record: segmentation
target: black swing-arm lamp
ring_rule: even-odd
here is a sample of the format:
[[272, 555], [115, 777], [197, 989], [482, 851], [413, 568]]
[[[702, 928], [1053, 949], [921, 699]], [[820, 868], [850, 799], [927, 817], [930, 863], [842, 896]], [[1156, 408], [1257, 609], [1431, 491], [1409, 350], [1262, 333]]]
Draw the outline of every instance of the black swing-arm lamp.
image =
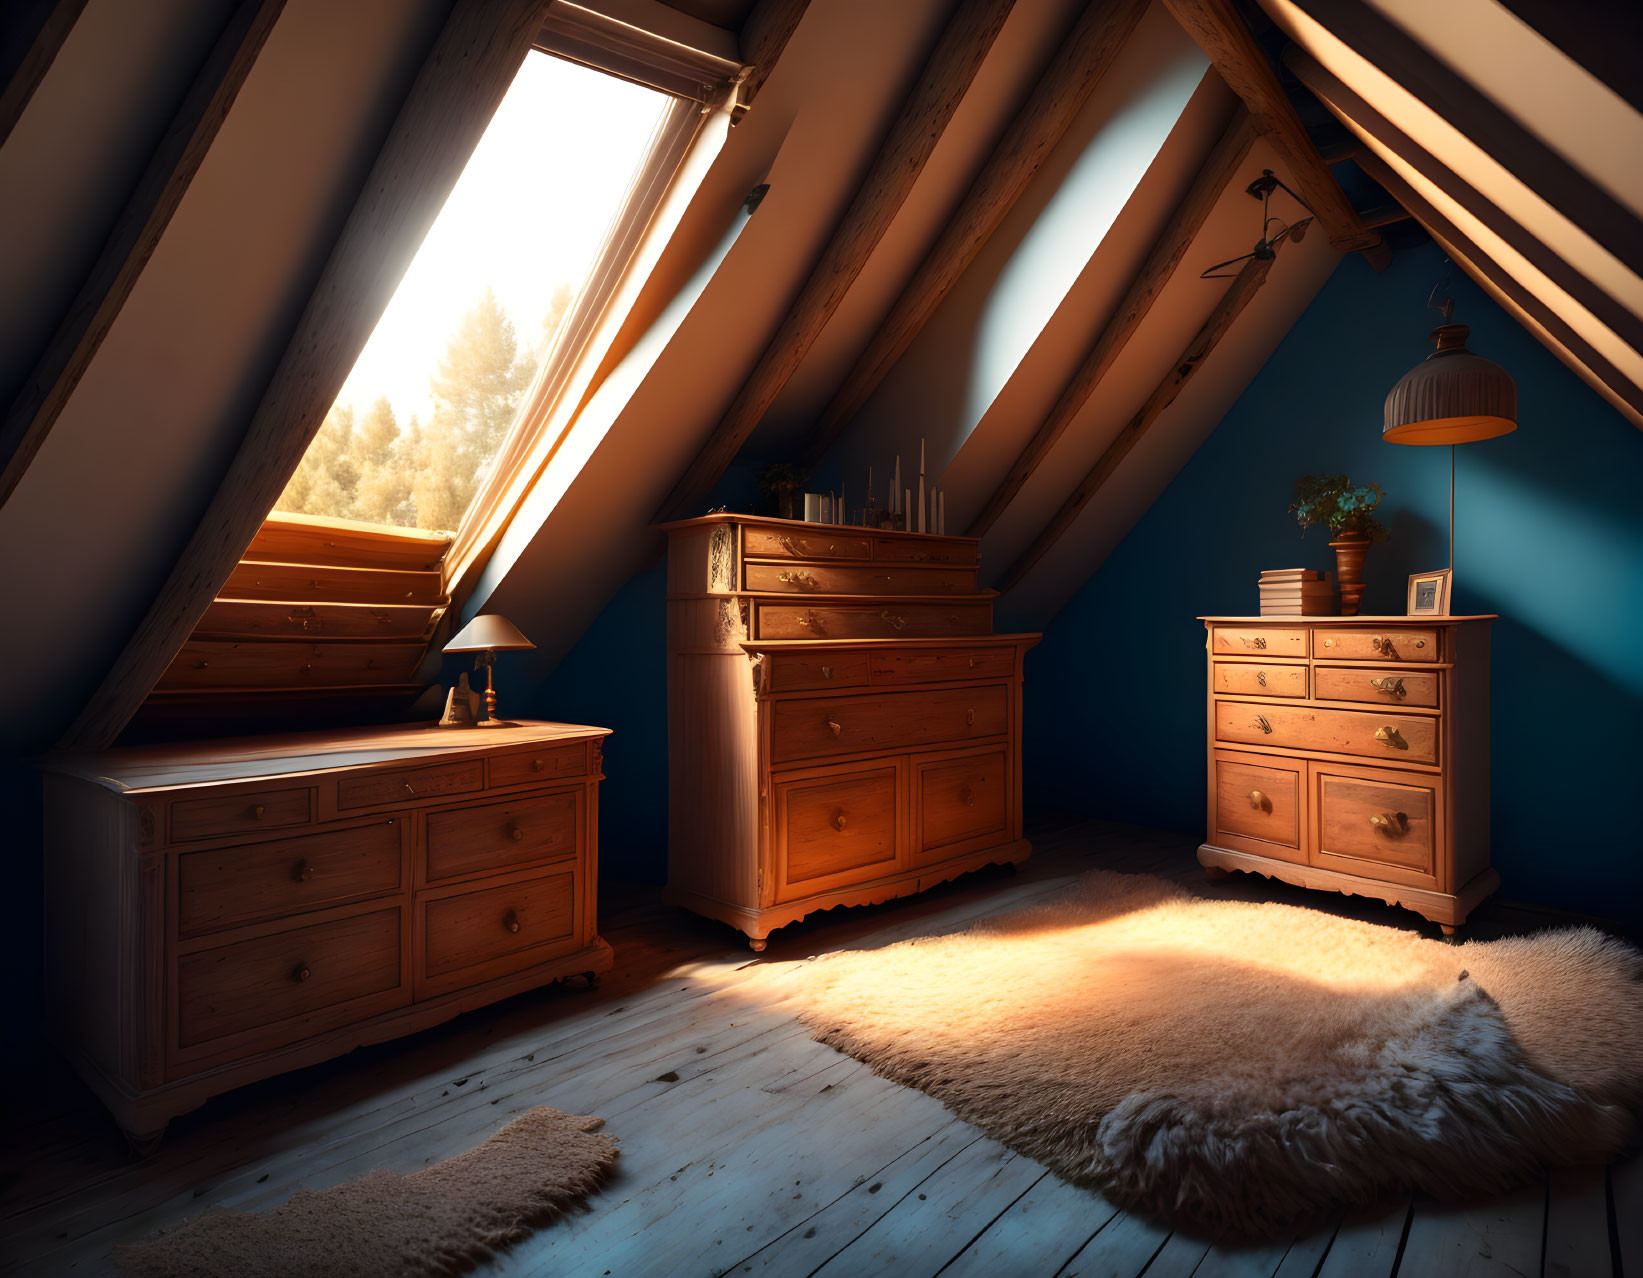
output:
[[[1309, 225], [1313, 220], [1312, 210], [1301, 197], [1274, 175], [1271, 169], [1264, 169], [1261, 175], [1246, 187], [1246, 194], [1262, 202], [1262, 220], [1260, 236], [1251, 252], [1210, 267], [1200, 274], [1203, 279], [1234, 277], [1238, 272], [1226, 270], [1249, 260], [1270, 260], [1275, 258], [1278, 245], [1286, 239], [1301, 242]], [[1293, 223], [1285, 223], [1270, 214], [1270, 200], [1273, 192], [1282, 189], [1310, 215]], [[1275, 221], [1280, 227], [1277, 234], [1269, 236], [1269, 231]]]

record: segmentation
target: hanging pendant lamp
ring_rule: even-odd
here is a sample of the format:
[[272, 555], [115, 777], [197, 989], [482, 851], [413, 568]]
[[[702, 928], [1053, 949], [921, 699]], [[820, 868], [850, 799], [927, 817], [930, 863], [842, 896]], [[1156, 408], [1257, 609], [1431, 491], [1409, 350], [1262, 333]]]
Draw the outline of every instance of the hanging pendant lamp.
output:
[[[1430, 332], [1437, 349], [1396, 383], [1386, 399], [1383, 412], [1383, 440], [1408, 445], [1450, 445], [1449, 516], [1449, 573], [1453, 576], [1455, 560], [1455, 444], [1499, 437], [1517, 430], [1517, 395], [1514, 381], [1502, 367], [1467, 350], [1464, 343], [1469, 331], [1466, 324], [1447, 322]], [[1452, 313], [1452, 299], [1446, 299], [1442, 308], [1446, 322]]]
[[1446, 323], [1431, 331], [1437, 349], [1396, 384], [1384, 402], [1383, 440], [1409, 445], [1436, 445], [1478, 441], [1510, 433], [1516, 429], [1517, 399], [1515, 384], [1506, 370], [1466, 349], [1467, 324]]

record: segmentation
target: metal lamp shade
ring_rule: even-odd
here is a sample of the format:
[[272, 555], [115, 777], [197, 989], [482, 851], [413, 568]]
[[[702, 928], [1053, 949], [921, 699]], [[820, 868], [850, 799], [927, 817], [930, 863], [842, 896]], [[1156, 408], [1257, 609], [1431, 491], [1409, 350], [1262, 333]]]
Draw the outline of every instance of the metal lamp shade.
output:
[[1469, 328], [1463, 324], [1444, 324], [1431, 333], [1438, 348], [1397, 383], [1384, 402], [1383, 440], [1410, 445], [1439, 445], [1478, 441], [1510, 433], [1516, 429], [1517, 396], [1514, 381], [1503, 368], [1467, 350], [1464, 344]]
[[488, 614], [474, 617], [442, 650], [448, 653], [528, 649], [536, 647], [516, 627], [499, 614]]

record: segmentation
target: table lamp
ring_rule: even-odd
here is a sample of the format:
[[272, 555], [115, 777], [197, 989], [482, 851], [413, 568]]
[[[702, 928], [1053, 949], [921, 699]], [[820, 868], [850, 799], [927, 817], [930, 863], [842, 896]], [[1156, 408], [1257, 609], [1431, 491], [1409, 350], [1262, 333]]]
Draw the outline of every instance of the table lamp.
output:
[[497, 719], [495, 694], [492, 675], [496, 652], [506, 650], [523, 650], [536, 648], [511, 622], [496, 613], [476, 616], [443, 648], [444, 653], [474, 652], [478, 654], [475, 660], [475, 671], [484, 668], [486, 678], [485, 696], [485, 717], [476, 724], [480, 727], [504, 727], [517, 725]]
[[[1512, 377], [1498, 365], [1467, 350], [1464, 342], [1470, 329], [1464, 324], [1445, 322], [1430, 333], [1437, 349], [1399, 381], [1385, 399], [1382, 439], [1406, 445], [1451, 445], [1449, 508], [1450, 573], [1454, 566], [1454, 444], [1498, 437], [1516, 430], [1517, 394]], [[1445, 320], [1449, 319], [1453, 302], [1445, 301], [1443, 308]]]

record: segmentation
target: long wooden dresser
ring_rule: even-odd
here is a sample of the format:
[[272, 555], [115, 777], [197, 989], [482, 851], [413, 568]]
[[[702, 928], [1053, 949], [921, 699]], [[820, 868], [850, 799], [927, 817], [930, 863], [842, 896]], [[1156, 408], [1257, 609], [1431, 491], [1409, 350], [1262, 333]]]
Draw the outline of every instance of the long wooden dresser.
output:
[[169, 1119], [232, 1087], [434, 1024], [455, 1014], [565, 976], [604, 972], [613, 960], [596, 924], [598, 786], [606, 728], [523, 722], [511, 728], [446, 730], [420, 725], [124, 749], [100, 755], [56, 754], [45, 760], [48, 1005], [57, 1041], [139, 1148], [157, 1141]]
[[1489, 640], [1492, 617], [1359, 617], [1347, 618], [1203, 617], [1208, 633], [1208, 835], [1198, 859], [1212, 874], [1243, 869], [1314, 888], [1382, 898], [1420, 914], [1451, 934], [1499, 883], [1489, 863]]
[[832, 906], [874, 903], [922, 890], [988, 863], [1021, 861], [1031, 848], [1022, 837], [1020, 754], [1023, 656], [1040, 636], [991, 634], [994, 593], [978, 590], [978, 541], [721, 514], [663, 526], [668, 534], [670, 830], [667, 900], [738, 927], [762, 951], [772, 930]]

